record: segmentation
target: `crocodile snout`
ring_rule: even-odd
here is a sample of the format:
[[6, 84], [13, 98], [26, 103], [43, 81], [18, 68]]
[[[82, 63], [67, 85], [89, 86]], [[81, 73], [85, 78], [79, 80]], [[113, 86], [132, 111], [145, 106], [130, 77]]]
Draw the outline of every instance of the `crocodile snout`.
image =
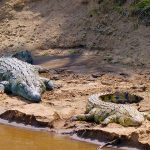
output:
[[133, 121], [135, 125], [139, 126], [142, 125], [143, 121], [144, 121], [144, 117], [141, 115], [137, 116], [136, 116]]
[[38, 93], [33, 93], [32, 97], [31, 95], [31, 100], [35, 102], [40, 102], [41, 100], [41, 95]]

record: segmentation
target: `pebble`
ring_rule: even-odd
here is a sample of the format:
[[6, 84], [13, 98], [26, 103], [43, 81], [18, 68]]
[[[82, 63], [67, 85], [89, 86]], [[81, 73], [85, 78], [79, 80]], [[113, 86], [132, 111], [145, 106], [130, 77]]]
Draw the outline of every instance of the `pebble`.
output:
[[94, 78], [97, 78], [103, 76], [105, 74], [103, 73], [96, 73], [92, 74], [93, 79]]

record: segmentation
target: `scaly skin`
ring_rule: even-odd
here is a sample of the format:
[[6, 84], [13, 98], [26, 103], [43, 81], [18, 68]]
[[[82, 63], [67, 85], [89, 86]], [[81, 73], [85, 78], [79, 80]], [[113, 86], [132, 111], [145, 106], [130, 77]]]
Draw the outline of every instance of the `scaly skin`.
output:
[[53, 84], [49, 79], [40, 77], [38, 71], [41, 71], [41, 69], [39, 66], [35, 66], [22, 61], [15, 58], [7, 57], [4, 57], [0, 58], [0, 92], [3, 93], [4, 91], [9, 92], [10, 92], [13, 94], [21, 96], [28, 100], [32, 101], [33, 102], [39, 102], [41, 99], [41, 95], [46, 89], [48, 90], [52, 90], [53, 88]]
[[[77, 120], [88, 121], [93, 121], [97, 123], [102, 123], [100, 124], [106, 125], [112, 122], [118, 123], [124, 126], [137, 126], [141, 125], [144, 120], [144, 117], [142, 113], [141, 113], [136, 109], [126, 104], [114, 104], [117, 103], [124, 103], [128, 102], [130, 103], [137, 102], [142, 98], [134, 95], [132, 95], [126, 92], [117, 92], [115, 93], [103, 93], [91, 95], [88, 100], [87, 106], [86, 109], [86, 114], [82, 114], [78, 115], [72, 117], [72, 120], [77, 121]], [[111, 103], [114, 102], [116, 103]]]
[[20, 51], [12, 55], [11, 57], [13, 57], [25, 62], [30, 63], [28, 64], [33, 64], [33, 60], [31, 52], [27, 50], [22, 50], [24, 51]]

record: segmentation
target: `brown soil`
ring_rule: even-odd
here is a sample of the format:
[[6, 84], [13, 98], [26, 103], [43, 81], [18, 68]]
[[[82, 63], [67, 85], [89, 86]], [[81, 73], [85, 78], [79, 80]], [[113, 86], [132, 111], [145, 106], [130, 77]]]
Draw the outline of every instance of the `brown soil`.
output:
[[[41, 74], [53, 80], [57, 87], [53, 92], [45, 92], [42, 97], [42, 102], [37, 104], [28, 102], [19, 97], [5, 94], [1, 95], [0, 103], [1, 107], [0, 110], [1, 114], [0, 117], [12, 121], [22, 122], [28, 124], [42, 126], [48, 126], [55, 129], [87, 129], [94, 131], [103, 131], [110, 134], [110, 140], [114, 135], [123, 135], [132, 141], [150, 145], [150, 121], [145, 121], [142, 126], [137, 128], [131, 127], [126, 128], [116, 124], [110, 124], [106, 127], [92, 123], [82, 122], [71, 122], [66, 121], [74, 114], [84, 113], [87, 99], [88, 96], [93, 93], [119, 90], [126, 91], [136, 94], [145, 98], [139, 104], [132, 104], [141, 111], [146, 111], [150, 112], [150, 107], [149, 103], [150, 97], [150, 73], [149, 69], [150, 65], [150, 50], [149, 37], [150, 35], [149, 28], [139, 24], [135, 29], [137, 19], [123, 16], [114, 10], [109, 11], [111, 4], [106, 5], [99, 4], [97, 0], [93, 1], [83, 0], [34, 0], [31, 1], [27, 0], [8, 0], [6, 1], [2, 0], [0, 3], [1, 8], [0, 13], [0, 27], [1, 55], [24, 49], [30, 49], [34, 56], [35, 63], [50, 68], [50, 73]], [[124, 7], [129, 6], [127, 2]]]

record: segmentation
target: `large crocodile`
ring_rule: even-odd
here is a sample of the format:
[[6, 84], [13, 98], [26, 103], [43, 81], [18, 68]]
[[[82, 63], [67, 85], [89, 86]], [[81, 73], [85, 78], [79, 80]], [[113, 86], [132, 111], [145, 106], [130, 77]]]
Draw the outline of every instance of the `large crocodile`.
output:
[[118, 123], [124, 126], [137, 126], [141, 125], [144, 120], [144, 114], [145, 116], [148, 114], [144, 113], [146, 114], [140, 112], [135, 108], [132, 106], [127, 105], [129, 104], [115, 104], [118, 103], [132, 103], [140, 101], [142, 98], [138, 96], [130, 94], [127, 92], [116, 92], [114, 93], [102, 93], [91, 95], [88, 99], [87, 105], [86, 108], [86, 113], [84, 114], [76, 115], [71, 118], [72, 121], [78, 121], [76, 120], [83, 121], [95, 121], [96, 123], [100, 123], [104, 125], [106, 125], [112, 122]]
[[41, 95], [46, 89], [48, 90], [52, 90], [54, 86], [53, 85], [52, 81], [48, 80], [50, 79], [44, 78], [39, 76], [39, 71], [41, 71], [41, 67], [29, 64], [20, 60], [16, 58], [8, 57], [4, 57], [0, 58], [0, 92], [2, 93], [6, 91], [6, 92], [10, 92], [13, 94], [21, 96], [28, 100], [32, 101], [33, 102], [39, 102], [41, 99]]

